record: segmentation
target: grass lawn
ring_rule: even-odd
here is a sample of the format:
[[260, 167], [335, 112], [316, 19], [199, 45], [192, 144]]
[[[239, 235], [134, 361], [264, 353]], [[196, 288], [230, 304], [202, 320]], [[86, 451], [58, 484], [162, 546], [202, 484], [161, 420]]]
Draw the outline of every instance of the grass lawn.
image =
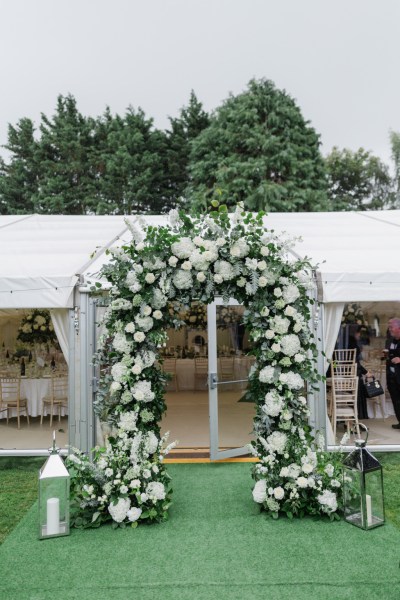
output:
[[[43, 464], [45, 459], [41, 457], [29, 458], [9, 457], [11, 458], [0, 458], [0, 545], [13, 529], [37, 498], [38, 490], [38, 470]], [[383, 465], [384, 473], [385, 508], [387, 520], [400, 529], [400, 503], [399, 499], [400, 479], [400, 453], [377, 453], [376, 455]]]

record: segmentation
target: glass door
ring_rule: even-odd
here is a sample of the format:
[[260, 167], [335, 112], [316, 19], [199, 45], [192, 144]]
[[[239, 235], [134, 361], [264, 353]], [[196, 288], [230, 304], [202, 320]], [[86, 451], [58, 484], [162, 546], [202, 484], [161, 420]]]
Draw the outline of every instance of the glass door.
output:
[[246, 400], [246, 393], [249, 372], [253, 361], [252, 357], [247, 355], [251, 347], [243, 322], [244, 307], [232, 298], [227, 305], [221, 298], [217, 298], [208, 307], [207, 319], [208, 323], [208, 355], [209, 389], [210, 447], [210, 460], [216, 460], [246, 455], [249, 451], [247, 445], [253, 438], [253, 423], [255, 412], [254, 404]]

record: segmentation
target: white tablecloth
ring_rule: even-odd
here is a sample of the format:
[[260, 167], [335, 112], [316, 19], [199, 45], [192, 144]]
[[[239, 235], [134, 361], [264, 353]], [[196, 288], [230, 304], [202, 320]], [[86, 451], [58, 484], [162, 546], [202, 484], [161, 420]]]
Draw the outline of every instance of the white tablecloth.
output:
[[[51, 395], [51, 378], [21, 378], [21, 390], [20, 388], [21, 398], [26, 398], [28, 401], [28, 408], [29, 416], [36, 417], [41, 415], [42, 403], [43, 397]], [[6, 410], [0, 413], [0, 418], [6, 418], [7, 414]], [[62, 408], [61, 414], [64, 416], [68, 412]], [[53, 412], [53, 414], [58, 414], [58, 408], [56, 407]], [[12, 410], [12, 416], [16, 416], [16, 410]], [[45, 407], [44, 415], [49, 414]]]

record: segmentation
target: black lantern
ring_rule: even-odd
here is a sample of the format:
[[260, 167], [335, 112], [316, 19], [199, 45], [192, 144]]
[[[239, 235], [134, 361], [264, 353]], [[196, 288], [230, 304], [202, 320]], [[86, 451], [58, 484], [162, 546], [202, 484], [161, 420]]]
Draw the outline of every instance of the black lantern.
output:
[[356, 447], [343, 461], [343, 495], [345, 520], [361, 528], [368, 530], [384, 524], [385, 520], [384, 509], [383, 476], [382, 467], [379, 462], [366, 448], [367, 440], [357, 439], [355, 443]]
[[59, 449], [56, 447], [54, 431], [53, 436], [53, 446], [50, 450], [50, 455], [43, 467], [39, 472], [39, 539], [69, 535], [70, 476], [66, 468], [62, 459], [59, 455]]

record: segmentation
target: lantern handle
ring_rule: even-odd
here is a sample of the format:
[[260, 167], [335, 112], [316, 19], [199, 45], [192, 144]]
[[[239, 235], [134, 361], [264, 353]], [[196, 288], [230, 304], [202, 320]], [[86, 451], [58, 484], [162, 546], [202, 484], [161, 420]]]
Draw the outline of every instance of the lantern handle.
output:
[[366, 447], [369, 434], [369, 430], [367, 426], [363, 423], [361, 422], [359, 422], [359, 427], [361, 427], [365, 430], [366, 434], [365, 440], [364, 441], [361, 437], [361, 441], [363, 441], [363, 442]]

